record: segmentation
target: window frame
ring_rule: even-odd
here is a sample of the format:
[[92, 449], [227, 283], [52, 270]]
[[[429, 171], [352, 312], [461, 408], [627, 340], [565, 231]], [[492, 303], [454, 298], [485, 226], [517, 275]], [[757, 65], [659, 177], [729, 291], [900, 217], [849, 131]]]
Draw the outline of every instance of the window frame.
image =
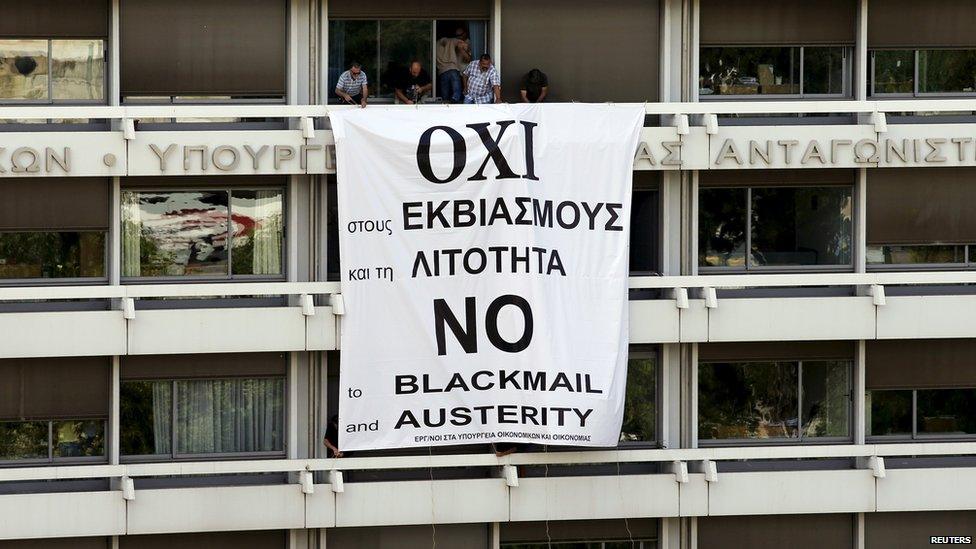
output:
[[[25, 106], [54, 105], [67, 106], [76, 105], [80, 106], [107, 105], [109, 101], [109, 84], [110, 54], [109, 39], [101, 37], [97, 38], [87, 37], [35, 37], [31, 38], [21, 37], [0, 37], [0, 40], [21, 40], [25, 41], [36, 40], [45, 40], [47, 44], [47, 52], [49, 67], [48, 72], [47, 93], [48, 99], [40, 100], [0, 99], [0, 106]], [[53, 93], [54, 81], [51, 71], [51, 64], [53, 49], [53, 44], [55, 40], [60, 41], [85, 40], [99, 40], [102, 44], [102, 61], [103, 67], [102, 90], [103, 99], [68, 99], [56, 100]]]
[[[662, 363], [663, 354], [660, 346], [656, 345], [639, 344], [630, 346], [627, 358], [629, 367], [629, 359], [654, 359], [654, 378], [655, 382], [654, 393], [654, 435], [652, 440], [628, 441], [619, 440], [620, 434], [618, 432], [618, 440], [615, 447], [619, 449], [659, 449], [663, 447], [661, 435], [663, 424], [663, 420], [661, 411], [662, 395], [663, 368]], [[624, 405], [626, 410], [626, 388], [625, 386]]]
[[[849, 99], [853, 97], [853, 55], [854, 47], [849, 44], [833, 44], [813, 45], [809, 44], [771, 45], [747, 44], [749, 45], [698, 45], [698, 58], [700, 59], [702, 49], [713, 48], [767, 48], [771, 47], [784, 48], [799, 48], [799, 79], [797, 83], [800, 91], [796, 94], [757, 94], [753, 95], [729, 94], [698, 94], [701, 101], [746, 100], [758, 101], [771, 100], [797, 100]], [[843, 92], [839, 94], [825, 94], [805, 93], [804, 88], [805, 48], [843, 48]], [[699, 66], [699, 79], [701, 76], [701, 67]]]
[[[925, 48], [911, 48], [881, 47], [867, 50], [870, 63], [869, 72], [870, 80], [868, 84], [869, 96], [884, 99], [920, 98], [969, 98], [976, 97], [976, 90], [969, 92], [920, 92], [919, 70], [920, 52], [924, 50], [976, 51], [976, 48], [943, 47]], [[913, 91], [909, 93], [887, 93], [875, 91], [876, 75], [876, 51], [911, 51], [913, 55]]]
[[964, 261], [959, 263], [872, 263], [865, 261], [867, 271], [963, 271], [976, 269], [976, 243], [944, 243], [922, 244], [890, 244], [867, 245], [865, 251], [866, 256], [869, 249], [873, 247], [898, 246], [911, 246], [915, 247], [934, 246], [962, 246], [964, 250]]
[[[781, 360], [766, 359], [757, 361], [736, 359], [737, 360], [711, 360], [699, 362], [697, 368], [710, 364], [777, 363], [790, 363], [797, 367], [797, 437], [793, 438], [784, 437], [766, 438], [714, 439], [700, 437], [701, 418], [700, 413], [700, 386], [697, 387], [696, 394], [695, 425], [696, 433], [695, 437], [699, 447], [771, 446], [778, 445], [825, 445], [848, 444], [852, 443], [854, 435], [854, 359], [815, 359]], [[804, 437], [803, 432], [803, 362], [843, 362], [847, 364], [848, 370], [848, 387], [847, 391], [848, 399], [848, 429], [849, 435], [845, 437]]]
[[[136, 277], [120, 275], [120, 284], [168, 283], [172, 282], [189, 283], [286, 281], [288, 277], [288, 260], [289, 186], [274, 185], [264, 186], [215, 185], [209, 186], [140, 187], [122, 187], [119, 196], [120, 211], [125, 208], [121, 201], [123, 194], [127, 192], [146, 193], [216, 192], [223, 191], [228, 192], [228, 205], [227, 228], [228, 239], [227, 254], [227, 276], [218, 276], [210, 275], [192, 276], [166, 275], [157, 277], [140, 275]], [[280, 190], [282, 194], [282, 230], [281, 259], [282, 273], [278, 275], [233, 275], [233, 261], [232, 200], [234, 191], [256, 191], [258, 190]], [[120, 213], [118, 228], [121, 242], [124, 229], [123, 225], [124, 221]], [[120, 273], [124, 260], [120, 249]]]
[[[870, 393], [874, 392], [899, 391], [912, 391], [912, 433], [908, 435], [897, 434], [893, 435], [876, 435], [866, 434], [866, 442], [873, 443], [927, 442], [955, 442], [976, 440], [976, 433], [966, 434], [932, 434], [918, 433], [918, 390], [946, 390], [963, 389], [956, 387], [943, 387], [945, 388], [878, 389], [865, 391], [865, 401]], [[871, 406], [866, 406], [866, 419], [865, 431], [869, 431], [871, 423]]]
[[[0, 459], [0, 467], [6, 468], [54, 465], [88, 464], [107, 463], [110, 450], [110, 441], [108, 437], [109, 429], [108, 418], [102, 417], [95, 418], [77, 418], [35, 419], [2, 420], [0, 423], [25, 423], [30, 422], [47, 424], [47, 458], [7, 459]], [[103, 456], [54, 457], [54, 433], [53, 424], [57, 422], [69, 422], [72, 421], [101, 421], [105, 438], [103, 445]]]
[[[120, 463], [171, 462], [261, 459], [287, 458], [290, 421], [288, 411], [290, 404], [289, 386], [292, 381], [286, 369], [285, 375], [262, 375], [239, 377], [229, 377], [225, 376], [192, 378], [181, 377], [177, 378], [152, 379], [134, 378], [120, 380], [120, 385], [133, 382], [166, 382], [170, 384], [171, 395], [170, 418], [170, 438], [171, 452], [167, 454], [123, 454], [120, 440], [119, 451]], [[282, 451], [246, 452], [197, 453], [187, 454], [178, 452], [178, 443], [177, 424], [178, 413], [177, 382], [189, 381], [252, 380], [259, 379], [282, 379], [284, 383], [283, 404], [284, 408], [282, 430]], [[119, 428], [121, 434], [123, 427], [120, 423]]]
[[[856, 236], [854, 231], [859, 221], [857, 204], [859, 199], [857, 185], [849, 184], [827, 184], [816, 185], [778, 185], [772, 184], [699, 186], [697, 196], [705, 189], [746, 189], [745, 246], [745, 262], [742, 267], [732, 266], [717, 266], [701, 265], [700, 260], [702, 251], [700, 246], [701, 234], [700, 218], [701, 214], [701, 202], [696, 195], [696, 217], [695, 222], [697, 227], [696, 244], [696, 263], [698, 271], [703, 274], [740, 273], [746, 272], [767, 273], [826, 272], [853, 272], [856, 253]], [[838, 187], [851, 189], [851, 225], [851, 259], [847, 265], [752, 265], [752, 243], [753, 189], [768, 188], [829, 188]]]
[[[490, 52], [492, 48], [491, 35], [491, 18], [478, 18], [472, 19], [400, 17], [389, 18], [349, 17], [329, 18], [328, 23], [350, 21], [364, 21], [376, 23], [376, 60], [380, 59], [381, 51], [380, 36], [381, 32], [380, 23], [384, 21], [422, 21], [430, 23], [431, 54], [430, 59], [426, 60], [429, 64], [426, 68], [431, 78], [432, 87], [430, 94], [431, 99], [438, 99], [438, 75], [436, 69], [436, 63], [437, 25], [439, 21], [476, 21], [484, 23], [486, 51]], [[368, 101], [377, 104], [399, 104], [395, 94], [391, 97], [379, 97], [378, 93], [382, 84], [380, 77], [380, 67], [376, 66], [374, 76], [367, 75], [370, 79]], [[331, 61], [327, 58], [325, 70], [327, 81], [327, 89], [323, 92], [326, 96], [322, 101], [327, 104], [339, 104], [335, 97], [335, 84], [329, 74]], [[340, 74], [349, 67], [339, 67]], [[473, 61], [476, 54], [472, 52]], [[439, 99], [432, 102], [440, 103]], [[365, 64], [363, 60], [358, 61]]]

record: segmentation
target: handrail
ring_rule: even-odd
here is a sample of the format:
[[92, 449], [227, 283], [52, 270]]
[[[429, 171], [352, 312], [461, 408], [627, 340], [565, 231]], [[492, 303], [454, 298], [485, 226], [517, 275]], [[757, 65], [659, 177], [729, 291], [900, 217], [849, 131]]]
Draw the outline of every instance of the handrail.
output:
[[0, 469], [0, 482], [160, 476], [186, 476], [316, 471], [412, 470], [434, 468], [497, 467], [508, 465], [595, 465], [617, 463], [652, 463], [743, 460], [849, 458], [950, 455], [976, 455], [976, 442], [925, 443], [910, 443], [847, 445], [731, 447], [687, 449], [617, 449], [582, 451], [517, 453], [500, 458], [490, 453], [476, 454], [367, 457], [332, 459], [293, 459], [149, 463], [114, 465], [87, 465], [10, 468]]
[[[0, 119], [70, 119], [83, 118], [96, 119], [189, 118], [227, 117], [242, 118], [318, 118], [327, 117], [329, 112], [360, 107], [345, 105], [272, 105], [236, 104], [183, 105], [165, 104], [167, 105], [110, 106], [0, 106]], [[643, 105], [648, 115], [762, 114], [825, 113], [872, 113], [925, 112], [976, 112], [976, 99], [914, 99], [910, 100], [886, 100], [864, 101], [842, 100], [800, 101], [715, 101], [659, 103], [618, 103], [622, 105]], [[468, 108], [461, 105], [395, 105], [381, 104], [369, 108]]]
[[[32, 286], [0, 287], [0, 301], [134, 298], [234, 296], [265, 295], [328, 295], [341, 293], [340, 282], [255, 282], [223, 283], [187, 283], [108, 286], [100, 285], [60, 286]], [[665, 289], [839, 286], [976, 284], [976, 271], [951, 271], [945, 272], [814, 273], [768, 274], [728, 274], [685, 276], [637, 276], [629, 278], [629, 289]]]

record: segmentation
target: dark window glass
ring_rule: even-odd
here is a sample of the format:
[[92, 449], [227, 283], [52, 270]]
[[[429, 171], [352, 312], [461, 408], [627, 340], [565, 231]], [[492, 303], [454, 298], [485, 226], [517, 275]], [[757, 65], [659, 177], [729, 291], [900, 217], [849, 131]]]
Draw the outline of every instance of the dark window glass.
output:
[[327, 250], [327, 281], [340, 281], [340, 257], [337, 189], [337, 185], [335, 176], [328, 176], [327, 187], [327, 238], [326, 242]]
[[702, 188], [699, 193], [699, 266], [745, 267], [747, 202], [747, 188]]
[[917, 390], [917, 431], [919, 435], [959, 435], [976, 434], [976, 389], [940, 389], [936, 390]]
[[379, 55], [379, 32], [378, 21], [338, 20], [329, 20], [329, 93], [330, 101], [337, 102], [334, 92], [335, 86], [341, 73], [348, 69], [352, 62], [361, 63], [363, 72], [366, 73], [371, 93], [377, 93], [374, 85], [378, 83]]
[[172, 433], [171, 429], [173, 412], [172, 391], [172, 381], [126, 381], [121, 384], [120, 395], [120, 432], [121, 454], [126, 455], [172, 455]]
[[201, 380], [176, 381], [177, 401], [176, 426], [177, 454], [205, 454], [247, 452], [273, 452], [282, 451], [284, 447], [284, 404], [285, 394], [283, 377], [256, 379]]
[[804, 47], [803, 52], [803, 94], [845, 94], [844, 82], [846, 73], [845, 63], [846, 59], [846, 48], [840, 47]]
[[655, 190], [648, 190], [634, 189], [631, 217], [630, 268], [631, 274], [655, 274], [659, 272], [658, 260], [659, 252], [659, 193]]
[[852, 212], [851, 187], [773, 187], [752, 189], [752, 263], [756, 265], [779, 266], [802, 265], [847, 265], [851, 264]]
[[70, 420], [53, 422], [53, 432], [54, 442], [53, 454], [54, 458], [63, 457], [92, 457], [105, 455], [105, 422], [101, 420]]
[[892, 93], [903, 94], [914, 94], [914, 65], [915, 59], [913, 50], [879, 50], [873, 52], [874, 72], [873, 93], [878, 94]]
[[867, 247], [866, 260], [869, 265], [902, 265], [925, 264], [964, 264], [966, 260], [966, 245], [960, 245], [875, 245]]
[[501, 547], [507, 549], [546, 549], [550, 547], [554, 547], [560, 549], [653, 549], [657, 547], [656, 542], [651, 540], [640, 540], [636, 539], [632, 541], [628, 540], [622, 541], [608, 541], [604, 542], [594, 541], [569, 542], [563, 541], [550, 541], [523, 543], [502, 543]]
[[802, 384], [801, 401], [802, 437], [850, 437], [850, 398], [851, 392], [850, 363], [841, 361], [803, 361], [802, 366]]
[[644, 357], [634, 357], [629, 359], [628, 366], [626, 396], [623, 422], [620, 435], [620, 442], [654, 441], [656, 432], [656, 359], [651, 355]]
[[432, 59], [432, 20], [380, 20], [379, 25], [380, 55], [379, 93], [381, 97], [393, 97], [395, 86], [408, 71], [410, 62], [419, 59], [429, 74], [431, 74], [430, 60]]
[[720, 440], [737, 439], [797, 438], [798, 434], [798, 362], [770, 362], [766, 363], [704, 363], [699, 365], [699, 438]]
[[232, 249], [233, 275], [282, 275], [282, 271], [284, 229], [283, 206], [283, 192], [279, 189], [264, 189], [260, 190], [232, 190]]
[[[234, 275], [280, 276], [283, 272], [283, 191], [279, 189], [235, 190], [231, 201], [228, 190], [174, 191], [123, 191], [122, 196], [122, 275], [128, 277], [228, 277]], [[235, 255], [232, 271], [229, 255]]]
[[869, 425], [869, 435], [874, 436], [897, 435], [912, 436], [912, 410], [913, 390], [887, 390], [885, 391], [869, 391], [867, 395], [868, 400], [867, 407], [870, 412]]
[[700, 95], [769, 95], [800, 94], [800, 47], [705, 47], [700, 49]]
[[976, 91], [976, 50], [920, 50], [918, 60], [919, 93], [971, 93]]
[[17, 422], [0, 422], [0, 460], [43, 459], [48, 459], [48, 421], [19, 421]]
[[105, 277], [105, 252], [106, 234], [102, 232], [55, 232], [0, 232], [0, 279], [9, 279]]

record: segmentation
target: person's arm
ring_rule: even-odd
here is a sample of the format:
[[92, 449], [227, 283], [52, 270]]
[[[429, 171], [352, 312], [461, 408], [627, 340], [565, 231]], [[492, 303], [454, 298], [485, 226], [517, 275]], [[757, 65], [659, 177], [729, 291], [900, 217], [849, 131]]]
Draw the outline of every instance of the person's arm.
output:
[[395, 95], [397, 99], [401, 102], [405, 104], [414, 104], [403, 92], [400, 88], [395, 88]]
[[527, 90], [523, 88], [521, 89], [520, 90], [520, 96], [521, 102], [526, 103], [530, 102], [529, 101], [527, 94]]
[[361, 107], [366, 107], [367, 103], [367, 98], [369, 94], [368, 86], [365, 82], [362, 86], [361, 90], [362, 96], [361, 103]]
[[462, 79], [462, 94], [467, 96], [468, 91], [469, 73], [470, 65], [461, 73]]
[[424, 85], [419, 88], [419, 92], [421, 96], [430, 93], [432, 90], [432, 81], [429, 81], [428, 83]]
[[333, 456], [337, 458], [342, 457], [342, 452], [327, 439], [329, 438], [325, 438], [324, 441], [325, 446], [333, 453]]
[[494, 96], [494, 101], [497, 105], [497, 103], [502, 103], [501, 96], [501, 89], [500, 85], [496, 84], [493, 86]]
[[460, 59], [463, 63], [468, 63], [472, 61], [472, 57], [470, 47], [468, 42], [463, 40], [459, 40], [456, 48]]
[[344, 92], [341, 88], [337, 87], [334, 92], [347, 103], [351, 103], [352, 99], [350, 95]]
[[547, 96], [548, 90], [548, 86], [542, 86], [540, 94], [537, 100], [537, 102], [542, 102], [545, 98]]

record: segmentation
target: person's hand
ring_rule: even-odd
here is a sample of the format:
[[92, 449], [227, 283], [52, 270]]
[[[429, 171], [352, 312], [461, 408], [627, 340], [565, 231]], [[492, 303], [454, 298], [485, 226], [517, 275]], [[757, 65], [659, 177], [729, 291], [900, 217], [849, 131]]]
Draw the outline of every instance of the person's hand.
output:
[[360, 103], [360, 105], [363, 109], [364, 108], [367, 106], [367, 102], [365, 98], [363, 98]]
[[416, 103], [413, 100], [407, 99], [405, 102], [406, 105], [412, 105]]
[[343, 452], [339, 451], [338, 451], [334, 453], [334, 457], [336, 458], [340, 458], [343, 457]]

